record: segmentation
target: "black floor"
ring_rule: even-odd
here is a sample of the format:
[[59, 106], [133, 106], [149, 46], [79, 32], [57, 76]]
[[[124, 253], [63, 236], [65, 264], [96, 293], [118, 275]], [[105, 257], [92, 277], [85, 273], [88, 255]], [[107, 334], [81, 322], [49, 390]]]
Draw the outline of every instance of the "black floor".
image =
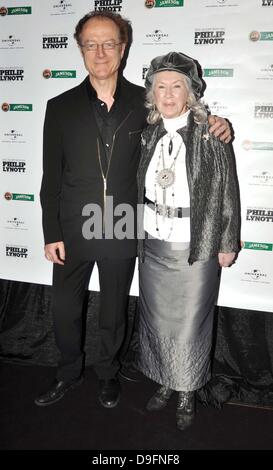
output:
[[0, 450], [130, 450], [215, 450], [219, 449], [232, 450], [266, 450], [273, 449], [273, 410], [227, 404], [221, 411], [210, 407], [206, 408], [198, 404], [197, 415], [194, 426], [183, 433], [175, 429], [175, 396], [167, 408], [159, 412], [147, 412], [143, 407], [154, 390], [154, 383], [144, 378], [139, 384], [122, 380], [122, 399], [115, 409], [103, 409], [97, 401], [97, 381], [91, 369], [87, 369], [84, 384], [78, 388], [68, 392], [62, 400], [51, 406], [43, 408], [35, 406], [33, 401], [36, 396], [47, 389], [54, 377], [54, 369], [36, 366], [25, 366], [5, 363], [1, 366], [0, 407]]

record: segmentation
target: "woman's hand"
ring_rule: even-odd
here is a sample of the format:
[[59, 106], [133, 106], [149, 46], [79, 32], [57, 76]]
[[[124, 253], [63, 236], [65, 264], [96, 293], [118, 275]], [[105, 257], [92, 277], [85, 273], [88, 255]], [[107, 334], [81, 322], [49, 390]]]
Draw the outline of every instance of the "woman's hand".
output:
[[220, 267], [227, 267], [231, 266], [234, 262], [236, 255], [236, 253], [234, 252], [230, 253], [218, 253], [218, 260]]

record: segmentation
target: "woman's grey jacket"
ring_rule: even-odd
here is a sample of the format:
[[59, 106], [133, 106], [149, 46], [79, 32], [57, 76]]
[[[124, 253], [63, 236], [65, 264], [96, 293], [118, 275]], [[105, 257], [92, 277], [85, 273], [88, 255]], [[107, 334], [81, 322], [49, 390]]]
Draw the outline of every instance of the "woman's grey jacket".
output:
[[[187, 126], [176, 131], [182, 136], [186, 149], [186, 167], [190, 198], [190, 215], [191, 233], [189, 263], [191, 264], [198, 260], [206, 260], [222, 252], [226, 253], [239, 251], [240, 229], [240, 212], [239, 189], [233, 152], [230, 144], [225, 144], [208, 132], [209, 124], [195, 124], [192, 111], [189, 115]], [[154, 125], [149, 125], [142, 133], [142, 153], [138, 173], [138, 203], [143, 204], [145, 193], [145, 179], [147, 170], [158, 142], [166, 133], [162, 120]], [[144, 262], [144, 246], [145, 240], [139, 240], [139, 260]], [[139, 226], [139, 235], [142, 230]], [[141, 225], [143, 220], [138, 220]]]

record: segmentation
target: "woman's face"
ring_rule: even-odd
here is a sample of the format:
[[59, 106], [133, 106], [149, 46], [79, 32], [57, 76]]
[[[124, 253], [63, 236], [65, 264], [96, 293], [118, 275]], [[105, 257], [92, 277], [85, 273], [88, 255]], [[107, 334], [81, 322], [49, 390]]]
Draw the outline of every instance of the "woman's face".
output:
[[154, 81], [153, 90], [154, 102], [158, 110], [164, 118], [174, 118], [186, 112], [188, 108], [186, 103], [188, 96], [188, 92], [183, 74], [173, 71], [163, 71], [155, 74]]

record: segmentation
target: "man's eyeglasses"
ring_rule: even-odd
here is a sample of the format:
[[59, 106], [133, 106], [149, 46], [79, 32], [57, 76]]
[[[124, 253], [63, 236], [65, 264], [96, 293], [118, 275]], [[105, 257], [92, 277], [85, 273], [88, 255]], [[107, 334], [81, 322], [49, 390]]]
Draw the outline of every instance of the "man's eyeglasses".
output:
[[113, 50], [119, 45], [122, 44], [121, 42], [117, 43], [112, 41], [108, 41], [101, 44], [100, 44], [93, 42], [89, 42], [85, 44], [81, 45], [81, 46], [85, 51], [90, 52], [96, 52], [99, 46], [101, 46], [104, 51], [108, 51]]

